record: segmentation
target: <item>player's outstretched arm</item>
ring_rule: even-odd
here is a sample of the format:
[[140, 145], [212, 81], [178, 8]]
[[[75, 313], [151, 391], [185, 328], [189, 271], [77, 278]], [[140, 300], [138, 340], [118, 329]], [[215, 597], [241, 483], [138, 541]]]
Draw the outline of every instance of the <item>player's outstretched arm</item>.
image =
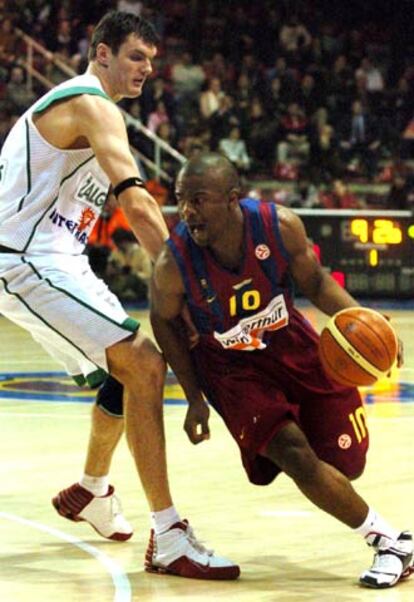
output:
[[290, 256], [290, 270], [293, 278], [300, 291], [319, 309], [330, 316], [342, 309], [360, 304], [332, 278], [321, 266], [308, 238], [302, 220], [292, 211], [283, 207], [278, 207], [278, 213], [281, 233], [284, 244]]
[[[83, 95], [76, 98], [76, 120], [79, 136], [87, 139], [100, 165], [110, 179], [113, 187], [129, 178], [139, 177], [139, 171], [130, 150], [126, 128], [122, 115], [117, 107], [111, 102], [98, 96]], [[148, 251], [154, 260], [160, 252], [163, 242], [168, 237], [168, 231], [161, 211], [155, 199], [142, 187], [128, 187], [119, 195], [118, 199], [135, 234], [144, 248]]]
[[188, 339], [183, 331], [183, 321], [181, 317], [184, 306], [184, 289], [181, 276], [176, 263], [168, 247], [165, 245], [155, 264], [151, 285], [150, 306], [150, 317], [154, 335], [164, 355], [167, 362], [171, 367], [184, 390], [189, 406], [184, 424], [184, 428], [190, 440], [195, 444], [209, 438], [209, 429], [208, 425], [209, 409], [198, 384], [189, 347]]

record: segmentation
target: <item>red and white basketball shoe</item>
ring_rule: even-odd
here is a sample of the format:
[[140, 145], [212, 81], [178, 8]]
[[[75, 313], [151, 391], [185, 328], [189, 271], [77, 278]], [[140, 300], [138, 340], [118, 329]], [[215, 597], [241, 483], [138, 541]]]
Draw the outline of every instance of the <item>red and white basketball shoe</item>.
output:
[[196, 538], [188, 522], [184, 520], [171, 526], [169, 530], [157, 536], [152, 529], [145, 559], [145, 570], [153, 573], [173, 575], [195, 579], [218, 580], [233, 580], [238, 578], [240, 574], [240, 568], [226, 558], [215, 555], [213, 550], [208, 550]]
[[360, 576], [360, 584], [366, 587], [382, 589], [391, 587], [395, 585], [400, 581], [407, 578], [414, 572], [413, 559], [414, 548], [413, 543], [413, 538], [410, 532], [406, 531], [401, 533], [395, 542], [391, 541], [384, 536], [379, 534], [374, 534], [370, 535], [366, 538], [368, 545], [372, 546], [376, 551], [372, 566]]
[[133, 532], [132, 528], [123, 516], [120, 502], [114, 493], [114, 487], [110, 485], [107, 494], [101, 497], [97, 497], [77, 483], [70, 487], [59, 492], [52, 500], [52, 504], [60, 515], [75, 522], [84, 521], [88, 522], [100, 535], [108, 539], [120, 541], [128, 540], [132, 536]]

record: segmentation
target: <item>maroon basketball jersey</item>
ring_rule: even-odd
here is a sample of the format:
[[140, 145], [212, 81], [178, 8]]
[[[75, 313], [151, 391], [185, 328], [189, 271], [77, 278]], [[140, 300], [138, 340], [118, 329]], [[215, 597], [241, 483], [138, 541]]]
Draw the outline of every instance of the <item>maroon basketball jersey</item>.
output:
[[180, 223], [171, 236], [169, 245], [181, 270], [186, 289], [188, 305], [194, 322], [199, 332], [226, 349], [249, 351], [266, 348], [266, 341], [272, 332], [285, 327], [289, 322], [289, 316], [292, 310], [292, 287], [288, 269], [288, 256], [281, 239], [277, 215], [274, 205], [245, 198], [240, 204], [244, 215], [245, 241], [244, 255], [238, 270], [231, 270], [219, 265], [208, 249], [203, 249], [194, 243], [185, 224]]

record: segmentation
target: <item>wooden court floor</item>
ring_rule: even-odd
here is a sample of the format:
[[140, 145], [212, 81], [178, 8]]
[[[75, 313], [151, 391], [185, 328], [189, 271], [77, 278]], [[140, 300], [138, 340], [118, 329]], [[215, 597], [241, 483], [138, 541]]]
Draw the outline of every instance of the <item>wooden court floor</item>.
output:
[[[58, 517], [49, 501], [57, 491], [78, 479], [82, 471], [90, 415], [89, 393], [77, 393], [66, 378], [53, 375], [61, 370], [24, 332], [0, 317], [0, 453], [0, 602], [136, 602], [163, 601], [298, 602], [412, 602], [414, 598], [414, 578], [388, 591], [363, 590], [356, 584], [359, 573], [371, 564], [372, 554], [359, 537], [341, 524], [313, 507], [284, 476], [268, 487], [260, 488], [250, 485], [244, 475], [235, 445], [216, 416], [211, 417], [212, 438], [198, 447], [191, 446], [182, 430], [185, 406], [167, 404], [165, 410], [170, 476], [176, 505], [182, 516], [189, 518], [199, 538], [241, 565], [242, 575], [238, 582], [225, 583], [196, 581], [146, 574], [143, 569], [143, 560], [149, 532], [148, 512], [135, 471], [124, 441], [116, 453], [110, 478], [123, 502], [125, 514], [135, 528], [134, 537], [127, 543], [106, 542], [84, 523], [72, 523]], [[400, 529], [414, 528], [414, 473], [412, 456], [414, 427], [414, 310], [387, 310], [405, 343], [406, 365], [391, 381], [366, 392], [371, 442], [366, 472], [354, 485], [368, 502]], [[182, 396], [178, 387], [168, 386], [165, 397], [176, 400]], [[313, 310], [304, 311], [318, 327], [326, 320]]]

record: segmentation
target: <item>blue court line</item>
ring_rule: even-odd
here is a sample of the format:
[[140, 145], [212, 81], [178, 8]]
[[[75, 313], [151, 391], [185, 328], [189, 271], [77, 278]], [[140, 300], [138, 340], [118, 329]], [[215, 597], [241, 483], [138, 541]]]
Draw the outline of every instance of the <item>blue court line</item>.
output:
[[[10, 399], [23, 400], [29, 402], [39, 402], [49, 403], [53, 402], [74, 403], [90, 404], [94, 402], [95, 396], [84, 398], [75, 396], [71, 397], [57, 394], [51, 394], [48, 392], [48, 398], [45, 398], [45, 394], [2, 391], [0, 388], [0, 399]], [[167, 405], [187, 405], [187, 403], [184, 399], [168, 398], [164, 398], [164, 403]]]
[[[15, 390], [4, 389], [0, 385], [0, 399], [17, 400], [32, 402], [55, 403], [53, 402], [92, 404], [95, 399], [95, 391], [85, 387], [77, 387], [75, 383], [71, 381], [71, 377], [64, 372], [30, 372], [0, 373], [0, 383], [10, 381], [21, 378], [27, 380], [39, 378], [45, 379], [49, 378], [54, 379], [64, 378], [74, 386], [74, 392], [59, 392], [59, 383], [56, 381], [56, 391], [35, 391], [19, 390], [19, 383], [15, 383]], [[414, 402], [414, 383], [400, 382], [398, 385], [398, 393], [394, 390], [383, 393], [368, 389], [365, 393], [364, 398], [366, 405], [379, 404], [388, 402], [397, 403], [410, 403]], [[163, 398], [166, 405], [176, 406], [187, 405], [185, 398], [167, 397]], [[167, 376], [167, 384], [177, 384], [174, 375], [169, 369]]]

